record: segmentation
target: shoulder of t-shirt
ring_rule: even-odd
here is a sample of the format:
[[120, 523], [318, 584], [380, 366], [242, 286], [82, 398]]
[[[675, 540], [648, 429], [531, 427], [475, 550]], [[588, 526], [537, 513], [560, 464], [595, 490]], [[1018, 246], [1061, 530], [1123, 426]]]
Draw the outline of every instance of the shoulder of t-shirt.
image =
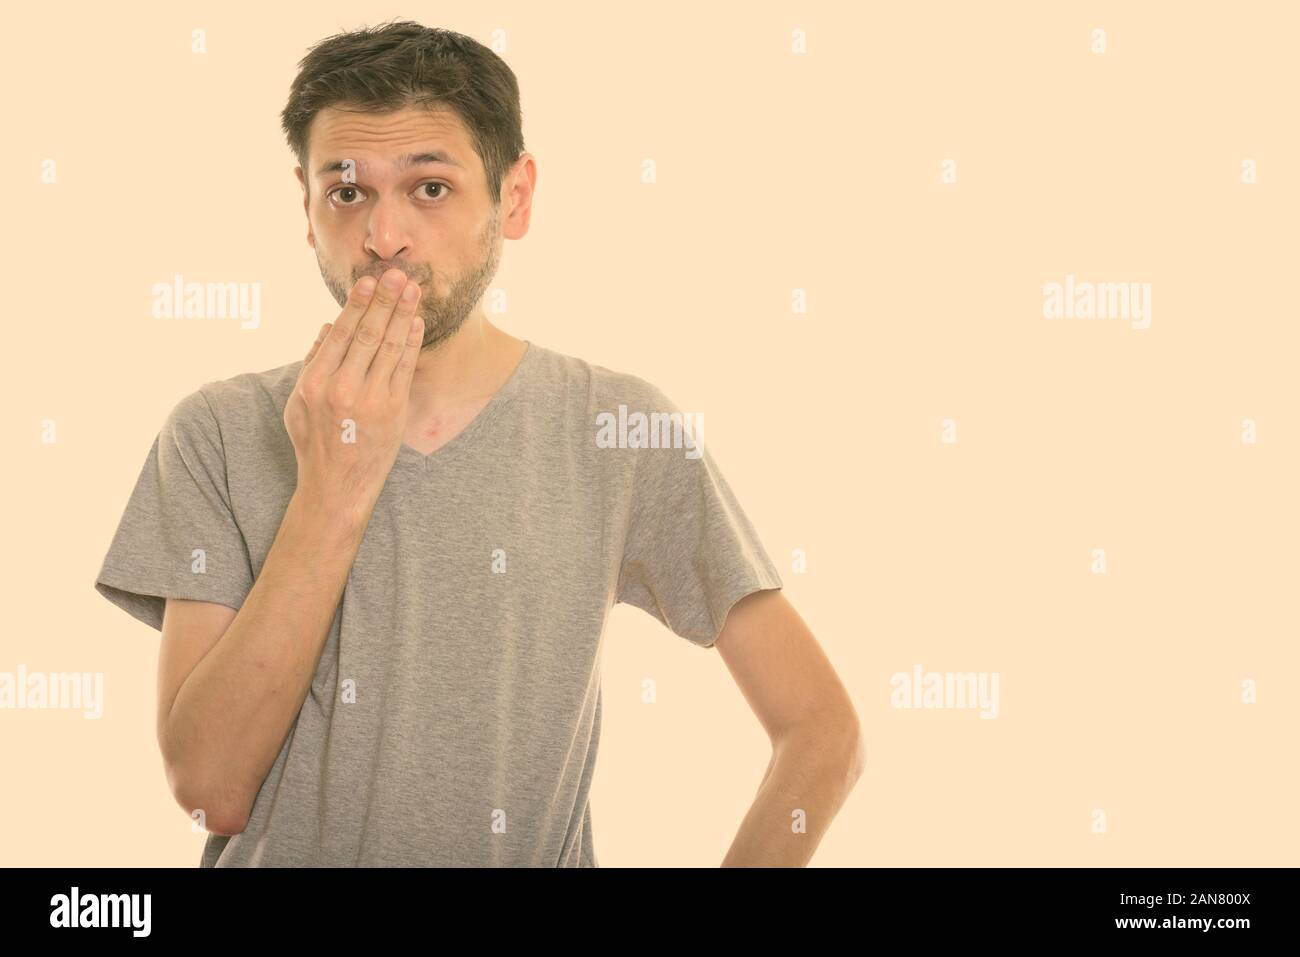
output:
[[176, 413], [203, 418], [206, 407], [207, 417], [214, 420], [220, 425], [227, 423], [246, 423], [260, 416], [282, 418], [285, 404], [301, 369], [303, 359], [290, 363], [261, 371], [240, 373], [230, 377], [204, 382], [179, 401]]
[[602, 410], [616, 411], [620, 404], [628, 405], [629, 410], [671, 410], [675, 407], [670, 398], [654, 383], [640, 375], [594, 363], [582, 358], [549, 349], [542, 349], [547, 375], [565, 386], [571, 394], [581, 395], [589, 406]]

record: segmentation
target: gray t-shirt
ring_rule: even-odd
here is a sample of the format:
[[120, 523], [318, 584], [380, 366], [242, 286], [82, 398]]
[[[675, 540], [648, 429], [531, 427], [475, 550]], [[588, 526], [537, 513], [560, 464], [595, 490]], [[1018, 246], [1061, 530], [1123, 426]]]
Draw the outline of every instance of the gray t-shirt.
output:
[[[732, 605], [744, 595], [784, 585], [708, 449], [691, 443], [693, 413], [676, 432], [659, 418], [648, 433], [636, 414], [682, 412], [652, 383], [530, 343], [513, 375], [461, 433], [426, 457], [404, 443], [376, 503], [300, 714], [259, 791], [242, 834], [207, 838], [200, 866], [599, 866], [594, 852], [589, 794], [600, 732], [602, 635], [614, 602], [635, 604], [699, 647], [711, 648]], [[153, 443], [94, 585], [100, 594], [159, 631], [167, 596], [241, 606], [265, 561], [297, 481], [296, 456], [283, 424], [283, 409], [304, 362], [206, 383], [176, 404]]]

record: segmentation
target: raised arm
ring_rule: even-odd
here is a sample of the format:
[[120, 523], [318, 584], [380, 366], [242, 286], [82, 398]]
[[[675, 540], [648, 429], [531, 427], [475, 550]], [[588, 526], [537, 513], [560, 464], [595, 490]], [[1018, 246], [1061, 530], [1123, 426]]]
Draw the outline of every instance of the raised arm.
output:
[[[337, 322], [322, 329], [285, 408], [285, 424], [297, 456], [298, 481], [264, 565], [238, 611], [229, 618], [206, 603], [168, 601], [160, 661], [158, 737], [173, 794], [187, 811], [203, 810], [209, 831], [228, 835], [242, 831], [261, 786], [293, 726], [308, 691], [366, 527], [403, 441], [409, 390], [425, 327], [416, 312], [420, 287], [393, 269], [384, 278], [397, 277], [396, 288], [375, 285], [367, 276], [355, 285]], [[398, 299], [404, 288], [414, 294]]]

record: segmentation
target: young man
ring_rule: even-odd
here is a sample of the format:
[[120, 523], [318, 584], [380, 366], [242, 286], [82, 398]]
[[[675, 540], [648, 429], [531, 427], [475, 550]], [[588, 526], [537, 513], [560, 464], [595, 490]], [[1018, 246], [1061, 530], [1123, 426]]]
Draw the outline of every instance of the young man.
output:
[[95, 584], [105, 597], [160, 631], [158, 738], [175, 798], [210, 830], [201, 866], [597, 866], [588, 797], [600, 733], [600, 638], [614, 602], [636, 604], [693, 644], [717, 648], [773, 742], [773, 759], [724, 865], [805, 865], [860, 772], [864, 756], [855, 710], [819, 645], [781, 593], [782, 581], [694, 425], [655, 385], [513, 337], [490, 323], [479, 306], [508, 239], [527, 234], [537, 167], [524, 148], [515, 75], [491, 50], [461, 35], [404, 22], [326, 39], [303, 60], [283, 116], [320, 272], [342, 310], [301, 361], [205, 384], [177, 404], [154, 442]]

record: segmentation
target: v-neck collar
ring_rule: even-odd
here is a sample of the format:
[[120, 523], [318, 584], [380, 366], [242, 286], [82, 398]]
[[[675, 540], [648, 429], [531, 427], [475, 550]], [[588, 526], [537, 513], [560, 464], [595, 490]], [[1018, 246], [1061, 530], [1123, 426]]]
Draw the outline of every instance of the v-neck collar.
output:
[[394, 465], [425, 471], [446, 460], [455, 457], [474, 445], [500, 411], [517, 393], [528, 368], [535, 359], [538, 348], [529, 340], [525, 339], [525, 350], [508, 378], [472, 420], [454, 437], [428, 454], [422, 453], [403, 441]]

